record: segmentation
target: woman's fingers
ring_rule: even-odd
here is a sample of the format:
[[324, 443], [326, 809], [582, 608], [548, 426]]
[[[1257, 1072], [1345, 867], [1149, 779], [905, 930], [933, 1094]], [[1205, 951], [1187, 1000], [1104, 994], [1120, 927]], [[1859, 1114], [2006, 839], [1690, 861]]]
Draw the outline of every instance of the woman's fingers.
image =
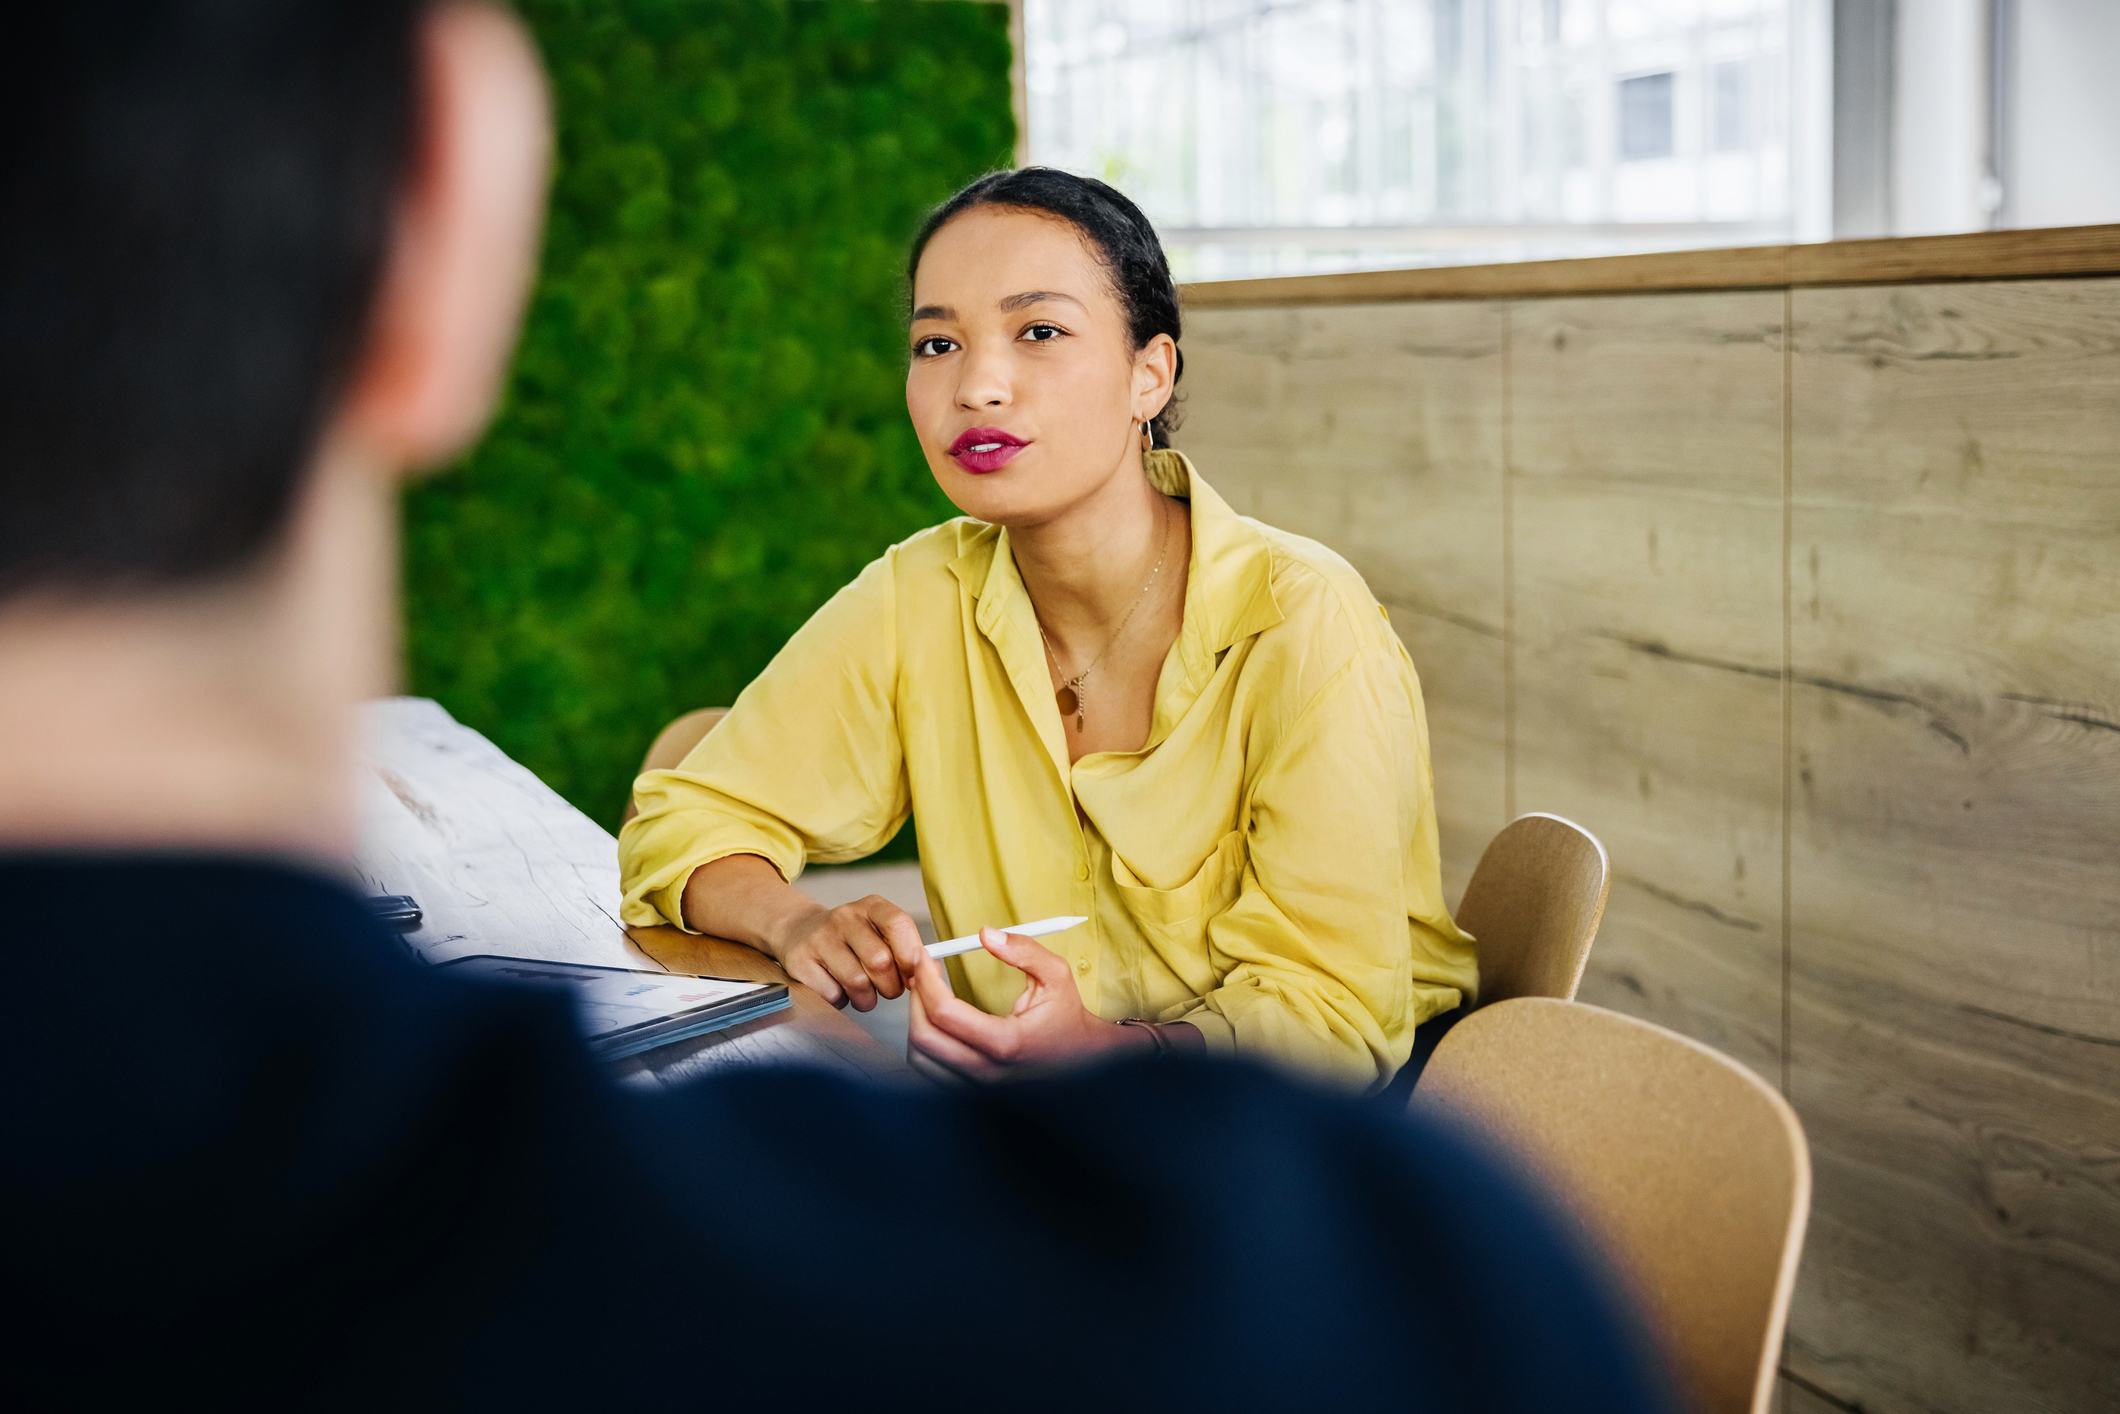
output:
[[835, 937], [820, 940], [818, 960], [857, 1010], [867, 1012], [876, 1005], [876, 990], [861, 960], [844, 940]]
[[985, 1059], [1006, 1063], [1015, 1057], [1019, 1043], [1021, 1023], [988, 1015], [951, 994], [939, 963], [927, 958], [915, 976], [915, 986], [922, 1001], [925, 1023], [945, 1038], [967, 1047]]
[[929, 1025], [917, 1033], [909, 1027], [908, 1038], [909, 1056], [916, 1056], [944, 1069], [961, 1080], [979, 1080], [993, 1078], [997, 1072], [992, 1063], [972, 1050]]
[[835, 1007], [845, 1007], [846, 995], [825, 969], [808, 953], [790, 959], [786, 965], [787, 972], [794, 981], [810, 988]]
[[1027, 974], [1031, 978], [1050, 986], [1056, 986], [1069, 980], [1069, 966], [1067, 960], [1027, 935], [1004, 933], [991, 927], [981, 931], [981, 943], [989, 954]]
[[900, 975], [909, 979], [926, 955], [917, 925], [906, 911], [881, 896], [872, 895], [862, 900], [856, 905], [868, 919], [885, 943]]
[[854, 952], [876, 992], [887, 999], [903, 995], [904, 986], [898, 962], [887, 939], [870, 925], [867, 919], [855, 921], [850, 931], [855, 935], [849, 940], [850, 949]]
[[963, 1004], [954, 996], [942, 964], [933, 958], [923, 958], [912, 977], [912, 991], [918, 1007], [918, 1015], [929, 1023], [938, 1008]]
[[939, 1066], [961, 1079], [985, 1078], [994, 1072], [991, 1063], [971, 1048], [936, 1028], [924, 1004], [917, 982], [908, 1017], [908, 1054]]

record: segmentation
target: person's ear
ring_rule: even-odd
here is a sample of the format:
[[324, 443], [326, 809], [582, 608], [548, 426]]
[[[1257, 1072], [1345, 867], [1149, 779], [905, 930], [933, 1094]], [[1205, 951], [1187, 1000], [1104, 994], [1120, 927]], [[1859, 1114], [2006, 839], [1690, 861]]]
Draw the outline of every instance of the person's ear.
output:
[[1152, 419], [1169, 404], [1175, 388], [1177, 360], [1177, 344], [1168, 334], [1158, 333], [1136, 354], [1133, 384], [1135, 407], [1146, 414], [1135, 418], [1137, 422]]
[[543, 71], [531, 38], [513, 15], [491, 4], [454, 0], [430, 8], [421, 22], [416, 126], [367, 340], [339, 416], [344, 430], [394, 468], [428, 467], [454, 456], [475, 440], [492, 415], [517, 337], [540, 246], [551, 148], [551, 115]]

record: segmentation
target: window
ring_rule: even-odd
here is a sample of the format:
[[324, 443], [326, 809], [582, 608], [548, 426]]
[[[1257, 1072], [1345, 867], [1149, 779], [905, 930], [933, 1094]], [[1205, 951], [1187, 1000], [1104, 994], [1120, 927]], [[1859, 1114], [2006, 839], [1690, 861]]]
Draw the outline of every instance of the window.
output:
[[1636, 161], [1670, 157], [1673, 153], [1673, 74], [1666, 72], [1628, 78], [1620, 82], [1620, 154], [1623, 160]]
[[1819, 91], [1828, 61], [1822, 0], [1024, 0], [1028, 158], [1105, 179], [1126, 190], [1156, 223], [1181, 279], [1518, 259], [1780, 241], [1814, 230], [1826, 217], [1810, 208], [1830, 123], [1790, 131], [1791, 90]]
[[1716, 152], [1741, 152], [1750, 144], [1750, 62], [1745, 60], [1716, 62], [1712, 70], [1713, 98], [1713, 115], [1710, 147]]

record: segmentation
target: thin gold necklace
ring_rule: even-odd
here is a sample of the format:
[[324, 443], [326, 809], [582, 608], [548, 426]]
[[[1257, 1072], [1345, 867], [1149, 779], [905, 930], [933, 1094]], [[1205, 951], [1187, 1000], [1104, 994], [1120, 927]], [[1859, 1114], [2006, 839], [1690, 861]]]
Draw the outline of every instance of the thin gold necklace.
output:
[[[1085, 729], [1086, 715], [1087, 683], [1091, 674], [1122, 636], [1155, 584], [1167, 558], [1172, 520], [1166, 513], [1159, 557], [1142, 589], [1104, 646], [1087, 667], [1073, 677], [1064, 677], [1063, 685], [1056, 691], [1056, 704], [1062, 717], [1074, 716], [1077, 734]], [[1037, 616], [1034, 604], [1033, 611], [1052, 672], [1057, 679], [1064, 676], [1041, 618]]]

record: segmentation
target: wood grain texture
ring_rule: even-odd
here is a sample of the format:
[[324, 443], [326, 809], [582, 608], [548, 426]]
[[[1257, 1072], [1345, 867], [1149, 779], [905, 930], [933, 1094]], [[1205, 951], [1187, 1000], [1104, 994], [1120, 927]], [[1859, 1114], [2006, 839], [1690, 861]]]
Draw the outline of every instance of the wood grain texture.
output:
[[1322, 543], [1344, 556], [1363, 574], [1414, 657], [1428, 714], [1447, 897], [1458, 898], [1483, 847], [1506, 820], [1503, 713], [1501, 427], [1491, 413], [1502, 392], [1502, 312], [1482, 303], [1305, 310], [1288, 315], [1220, 310], [1194, 322], [1188, 337], [1187, 418], [1180, 439], [1208, 479], [1243, 512]]
[[1787, 283], [1795, 287], [2002, 280], [2027, 277], [2099, 276], [2120, 273], [2120, 223], [2087, 226], [1978, 232], [1930, 236], [1822, 242], [1789, 246]]
[[1616, 256], [1201, 282], [1182, 287], [1186, 311], [1249, 307], [1292, 308], [1315, 305], [1435, 300], [1508, 299], [1842, 285], [2120, 274], [2120, 225], [2091, 226], [1663, 252]]
[[1509, 820], [1507, 786], [1505, 644], [1483, 624], [1471, 626], [1462, 618], [1398, 603], [1387, 603], [1390, 620], [1414, 660], [1427, 713], [1445, 895], [1454, 904], [1463, 898], [1482, 850]]
[[[620, 967], [651, 967], [776, 983], [790, 980], [767, 957], [732, 942], [694, 937], [674, 928], [626, 929], [617, 922], [619, 876], [614, 838], [477, 733], [425, 699], [392, 699], [364, 708], [363, 835], [355, 867], [365, 885], [378, 893], [410, 893], [425, 912], [422, 928], [408, 939], [431, 962], [484, 953]], [[618, 1074], [640, 1084], [666, 1083], [726, 1064], [821, 1064], [892, 1079], [907, 1074], [903, 1062], [805, 987], [793, 983], [794, 1010], [619, 1063]]]
[[1552, 811], [1581, 823], [1604, 840], [1615, 873], [1610, 904], [1581, 990], [1582, 999], [1652, 1020], [1723, 1049], [1777, 1084], [1780, 1080], [1782, 295], [1752, 293], [1542, 301], [1515, 307], [1510, 335], [1517, 809]]
[[1789, 246], [1778, 244], [1705, 250], [1688, 250], [1601, 257], [1207, 281], [1185, 285], [1181, 292], [1185, 310], [1248, 307], [1287, 309], [1316, 305], [1447, 300], [1499, 300], [1618, 293], [1640, 293], [1778, 287], [1787, 280]]
[[1295, 447], [1286, 382], [1295, 359], [1296, 313], [1289, 311], [1216, 310], [1188, 318], [1185, 342], [1186, 372], [1179, 389], [1184, 420], [1175, 441], [1193, 459], [1201, 475], [1240, 512], [1273, 521], [1267, 502], [1292, 475]]
[[[1213, 305], [1193, 313], [1186, 346], [1199, 430], [1262, 487], [1250, 504], [1334, 539], [1383, 592], [1426, 602], [1433, 589], [1391, 555], [1411, 511], [1372, 484], [1363, 464], [1305, 461], [1305, 430], [1412, 414], [1343, 401], [1457, 396], [1452, 422], [1419, 426], [1412, 461], [1439, 465], [1505, 414], [1513, 472], [1503, 513], [1511, 544], [1516, 806], [1576, 816], [1606, 838], [1618, 878], [1583, 996], [1664, 1022], [1788, 1080], [1816, 1150], [1817, 1203], [1788, 1345], [1791, 1410], [2090, 1410], [2120, 1401], [2120, 680], [2120, 279], [1830, 288], [1890, 257], [1889, 278], [1967, 274], [1964, 256], [2096, 265], [2115, 228], [2084, 233], [1877, 247], [1803, 272], [1816, 288], [1526, 301], [1507, 307], [1508, 393], [1480, 400], [1480, 379], [1390, 389], [1332, 352], [1386, 344], [1352, 327], [1390, 308]], [[1424, 669], [1443, 780], [1460, 745], [1448, 694], [1501, 730], [1471, 644], [1485, 626], [1422, 622], [1408, 603], [1394, 613]], [[1780, 917], [1782, 830], [1788, 830], [1790, 917]], [[1328, 485], [1268, 489], [1291, 465]], [[1793, 345], [1776, 331], [1785, 298], [1796, 313]], [[1783, 415], [1793, 505], [1782, 486]], [[1464, 634], [1457, 650], [1417, 636]]]
[[1792, 625], [1794, 806], [1791, 823], [1791, 1093], [1810, 1130], [1817, 1164], [1817, 1218], [1791, 1331], [1790, 1368], [1827, 1395], [1868, 1410], [2112, 1409], [2120, 1400], [2120, 730], [2120, 280], [1797, 292], [1793, 389]]
[[1817, 1389], [1796, 1383], [1785, 1377], [1779, 1381], [1777, 1391], [1780, 1402], [1777, 1407], [1780, 1414], [1848, 1414], [1857, 1407], [1825, 1394]]

